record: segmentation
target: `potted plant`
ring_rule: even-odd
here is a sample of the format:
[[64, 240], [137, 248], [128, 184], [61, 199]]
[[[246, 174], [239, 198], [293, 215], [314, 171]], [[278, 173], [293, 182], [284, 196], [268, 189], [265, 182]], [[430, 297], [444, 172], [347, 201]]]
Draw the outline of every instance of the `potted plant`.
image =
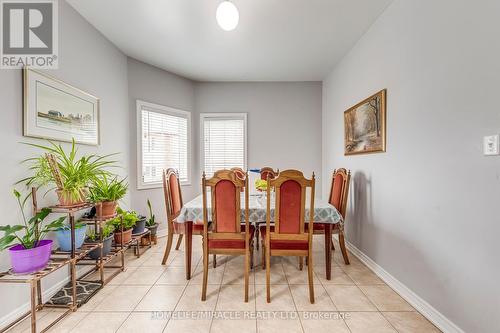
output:
[[103, 217], [112, 216], [116, 214], [117, 206], [117, 201], [124, 197], [128, 189], [128, 185], [125, 181], [125, 179], [120, 180], [116, 177], [109, 179], [109, 175], [103, 174], [102, 175], [93, 179], [89, 192], [89, 198], [91, 202], [102, 204], [102, 216], [101, 216], [98, 208], [95, 214], [99, 217]]
[[147, 203], [148, 207], [149, 217], [146, 221], [146, 227], [150, 230], [151, 234], [151, 237], [154, 239], [156, 237], [158, 226], [159, 225], [156, 221], [155, 219], [155, 215], [153, 214], [152, 207], [150, 200], [148, 198]]
[[[56, 231], [56, 235], [60, 251], [71, 251], [71, 226], [68, 224], [66, 224]], [[79, 222], [74, 225], [75, 231], [75, 248], [78, 249], [83, 245], [85, 238], [87, 226], [85, 222]]]
[[[111, 252], [112, 246], [114, 226], [108, 223], [103, 225], [101, 229], [102, 237], [102, 253], [103, 257], [107, 256]], [[99, 234], [92, 232], [87, 236], [86, 243], [95, 243], [100, 242]], [[93, 259], [100, 259], [101, 255], [100, 249], [98, 248], [89, 252], [89, 257]]]
[[[138, 220], [137, 214], [134, 212], [123, 211], [119, 206], [117, 209], [118, 216], [113, 219], [109, 222], [113, 226], [115, 231], [114, 234], [115, 244], [126, 244], [131, 240], [132, 236], [132, 232], [133, 228]], [[123, 231], [121, 230], [123, 225]]]
[[101, 156], [94, 154], [77, 157], [78, 153], [73, 138], [70, 151], [66, 152], [61, 145], [48, 140], [49, 144], [45, 146], [37, 144], [25, 143], [30, 146], [38, 148], [44, 151], [45, 153], [37, 157], [26, 159], [22, 163], [29, 163], [29, 168], [34, 174], [17, 182], [18, 183], [25, 183], [28, 188], [34, 186], [38, 188], [45, 186], [50, 186], [49, 191], [55, 189], [59, 200], [59, 204], [65, 206], [72, 206], [81, 204], [86, 201], [88, 193], [88, 187], [92, 180], [100, 176], [110, 174], [103, 168], [113, 166], [115, 162], [108, 159], [112, 154]]
[[136, 212], [131, 212], [137, 215], [137, 220], [135, 225], [132, 231], [132, 234], [136, 235], [144, 232], [146, 228], [146, 216], [136, 214]]
[[[23, 218], [23, 224], [10, 226], [11, 225], [0, 226], [0, 231], [4, 231], [4, 235], [0, 240], [0, 251], [9, 248], [10, 258], [13, 272], [20, 274], [27, 274], [35, 272], [45, 268], [50, 258], [52, 247], [52, 240], [48, 240], [44, 239], [47, 233], [61, 228], [66, 217], [61, 217], [43, 226], [43, 221], [51, 212], [50, 208], [45, 208], [38, 212], [28, 220], [24, 213], [24, 207], [29, 195], [23, 200], [21, 200], [21, 195], [16, 189], [13, 192], [18, 202]], [[17, 235], [21, 231], [25, 231], [23, 236]]]

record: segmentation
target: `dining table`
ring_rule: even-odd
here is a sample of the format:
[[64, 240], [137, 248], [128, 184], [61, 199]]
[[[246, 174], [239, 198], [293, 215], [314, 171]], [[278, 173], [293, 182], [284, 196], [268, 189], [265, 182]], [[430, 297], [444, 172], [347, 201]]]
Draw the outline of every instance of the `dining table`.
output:
[[[332, 231], [332, 227], [339, 222], [342, 227], [343, 223], [342, 216], [335, 207], [328, 202], [315, 196], [314, 203], [314, 217], [313, 223], [321, 223], [324, 227], [325, 265], [326, 279], [330, 281], [331, 275], [332, 247], [331, 243]], [[190, 201], [184, 204], [176, 219], [175, 223], [184, 223], [188, 247], [188, 251], [191, 252], [192, 242], [191, 242], [193, 223], [198, 224], [203, 224], [203, 195], [198, 195]], [[249, 193], [249, 222], [257, 228], [259, 224], [266, 223], [267, 215], [267, 202], [266, 193]], [[240, 203], [241, 215], [241, 223], [245, 222], [245, 202], [244, 193], [241, 193]], [[305, 223], [309, 223], [310, 215], [310, 195], [306, 195]], [[211, 201], [210, 190], [207, 193], [207, 214], [210, 219], [211, 215]], [[271, 193], [271, 203], [270, 212], [271, 216], [270, 220], [273, 221], [274, 217], [274, 193]], [[186, 264], [187, 271], [191, 272], [190, 259]]]

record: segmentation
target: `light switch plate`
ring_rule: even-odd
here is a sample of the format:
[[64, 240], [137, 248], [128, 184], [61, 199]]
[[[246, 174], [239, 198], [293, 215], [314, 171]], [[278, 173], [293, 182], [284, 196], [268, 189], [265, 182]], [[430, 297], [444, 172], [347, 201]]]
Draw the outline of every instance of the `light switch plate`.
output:
[[484, 138], [483, 145], [483, 154], [487, 156], [495, 155], [499, 155], [500, 153], [500, 135], [493, 135], [489, 136], [485, 136]]

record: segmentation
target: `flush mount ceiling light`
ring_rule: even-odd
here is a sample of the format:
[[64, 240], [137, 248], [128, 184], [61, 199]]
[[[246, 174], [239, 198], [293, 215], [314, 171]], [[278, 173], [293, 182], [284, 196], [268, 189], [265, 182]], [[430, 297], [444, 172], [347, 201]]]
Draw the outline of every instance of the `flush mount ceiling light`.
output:
[[223, 30], [227, 31], [231, 31], [235, 29], [238, 24], [239, 18], [239, 13], [237, 8], [232, 2], [228, 1], [224, 1], [219, 4], [216, 13], [216, 18], [219, 25]]

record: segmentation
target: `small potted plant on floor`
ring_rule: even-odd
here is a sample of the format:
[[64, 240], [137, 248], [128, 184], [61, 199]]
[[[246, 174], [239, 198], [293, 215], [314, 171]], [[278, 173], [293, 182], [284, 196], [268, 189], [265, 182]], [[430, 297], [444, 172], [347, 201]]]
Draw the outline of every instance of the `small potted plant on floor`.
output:
[[128, 185], [125, 181], [125, 179], [120, 180], [116, 177], [110, 179], [109, 175], [104, 174], [92, 180], [92, 182], [89, 193], [89, 198], [91, 202], [102, 204], [102, 216], [97, 208], [96, 212], [96, 217], [109, 217], [116, 214], [118, 200], [124, 197], [128, 189]]
[[155, 219], [155, 215], [153, 214], [152, 207], [150, 200], [148, 199], [147, 201], [149, 217], [148, 218], [146, 221], [146, 227], [150, 230], [152, 239], [155, 239], [156, 237], [158, 226], [159, 225], [156, 221]]
[[[60, 251], [71, 251], [71, 227], [68, 223], [61, 228], [56, 231], [56, 235]], [[75, 248], [78, 249], [83, 245], [85, 238], [87, 226], [85, 222], [79, 222], [74, 225], [75, 231]]]
[[94, 154], [77, 157], [78, 153], [73, 139], [70, 151], [66, 152], [61, 145], [48, 140], [49, 145], [43, 145], [26, 143], [26, 144], [43, 150], [45, 153], [37, 157], [26, 159], [22, 163], [29, 163], [29, 170], [34, 174], [17, 182], [19, 183], [25, 183], [27, 187], [37, 187], [50, 186], [48, 193], [51, 189], [55, 189], [59, 200], [59, 204], [63, 206], [72, 206], [79, 205], [86, 201], [88, 193], [88, 187], [93, 180], [100, 176], [110, 174], [105, 168], [114, 166], [115, 162], [107, 159], [114, 154], [99, 156]]
[[[23, 218], [23, 224], [10, 226], [11, 225], [0, 226], [0, 231], [4, 231], [4, 235], [0, 240], [0, 251], [9, 248], [9, 251], [13, 272], [19, 274], [27, 274], [35, 272], [45, 268], [50, 258], [52, 247], [52, 240], [43, 239], [48, 232], [57, 230], [63, 226], [66, 217], [61, 217], [43, 226], [43, 220], [52, 212], [48, 207], [35, 214], [32, 218], [27, 219], [24, 213], [24, 207], [29, 195], [23, 201], [20, 194], [16, 189], [13, 192], [18, 202]], [[18, 235], [22, 230], [25, 235]]]
[[146, 216], [136, 214], [137, 213], [133, 211], [131, 212], [135, 214], [137, 215], [137, 220], [132, 232], [134, 235], [140, 234], [144, 232], [146, 228], [146, 223], [147, 221]]
[[[107, 256], [111, 252], [112, 246], [114, 226], [108, 223], [103, 225], [101, 229], [103, 245], [102, 252], [103, 257]], [[100, 241], [100, 235], [92, 232], [87, 236], [86, 243], [95, 243]], [[100, 249], [95, 249], [88, 253], [90, 258], [95, 259], [100, 259], [101, 255]]]
[[[114, 228], [114, 238], [116, 244], [126, 244], [131, 240], [132, 236], [132, 232], [133, 228], [138, 220], [137, 214], [135, 212], [131, 212], [125, 211], [118, 207], [117, 212], [118, 216], [113, 219], [109, 222]], [[123, 231], [121, 230], [123, 226]]]

